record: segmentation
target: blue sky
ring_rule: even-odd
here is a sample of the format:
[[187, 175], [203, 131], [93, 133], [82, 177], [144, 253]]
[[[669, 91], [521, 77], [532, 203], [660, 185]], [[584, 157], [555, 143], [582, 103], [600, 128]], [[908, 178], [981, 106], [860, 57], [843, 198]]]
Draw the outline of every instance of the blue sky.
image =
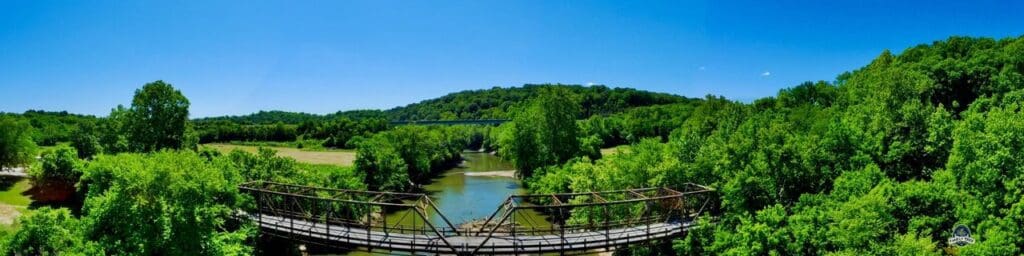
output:
[[714, 94], [745, 101], [771, 95], [784, 88], [809, 80], [833, 80], [839, 73], [861, 67], [885, 49], [896, 51], [956, 35], [1003, 37], [1024, 35], [1024, 5], [1019, 1], [668, 1], [664, 2], [617, 1], [247, 1], [0, 1], [0, 112], [20, 112], [30, 109], [60, 110], [105, 116], [116, 104], [128, 104], [136, 87], [161, 78], [183, 91], [190, 100], [192, 117], [245, 114], [261, 110], [281, 110], [324, 113], [353, 109], [390, 108], [462, 90], [537, 83], [602, 84], [678, 94], [693, 97]]

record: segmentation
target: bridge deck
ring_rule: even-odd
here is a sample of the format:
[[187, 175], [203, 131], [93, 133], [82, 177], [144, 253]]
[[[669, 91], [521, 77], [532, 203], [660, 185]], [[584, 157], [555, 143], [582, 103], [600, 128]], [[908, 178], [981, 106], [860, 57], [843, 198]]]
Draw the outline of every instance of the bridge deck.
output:
[[486, 240], [486, 232], [476, 236], [452, 236], [442, 237], [434, 235], [388, 233], [377, 230], [368, 231], [362, 228], [339, 225], [329, 225], [276, 216], [254, 214], [249, 216], [258, 222], [263, 229], [277, 232], [281, 236], [292, 236], [316, 240], [323, 243], [335, 243], [389, 250], [394, 250], [434, 253], [471, 254], [477, 247], [481, 248], [477, 253], [494, 254], [536, 253], [563, 251], [577, 251], [612, 247], [678, 235], [693, 227], [693, 222], [643, 224], [633, 227], [596, 231], [585, 231], [565, 233], [564, 237], [559, 235], [518, 235], [514, 237], [509, 235], [495, 236]]

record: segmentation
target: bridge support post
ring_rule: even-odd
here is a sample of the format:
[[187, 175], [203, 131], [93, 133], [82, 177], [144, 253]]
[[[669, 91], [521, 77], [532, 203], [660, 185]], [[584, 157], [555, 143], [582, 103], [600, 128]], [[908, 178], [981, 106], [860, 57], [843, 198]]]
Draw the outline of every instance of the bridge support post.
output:
[[371, 233], [372, 225], [371, 227], [372, 218], [371, 214], [372, 210], [372, 205], [368, 204], [365, 205], [367, 205], [366, 214], [366, 221], [365, 225], [366, 229], [366, 236], [367, 240], [368, 250], [372, 253], [373, 249], [371, 237]]
[[[559, 214], [558, 219], [560, 219], [561, 224], [559, 225], [560, 239], [561, 240], [560, 245], [559, 255], [564, 256], [565, 254], [565, 245], [567, 242], [565, 238], [565, 228], [566, 220], [564, 216], [563, 208], [559, 206], [558, 210]], [[558, 220], [555, 221], [558, 222]]]
[[262, 237], [262, 226], [263, 224], [262, 220], [263, 210], [263, 202], [262, 198], [264, 193], [256, 193], [257, 219], [258, 224], [257, 229], [257, 235], [255, 239], [255, 249], [260, 251], [260, 241]]
[[515, 255], [519, 255], [518, 252], [519, 247], [518, 249], [517, 243], [518, 241], [516, 237], [516, 225], [515, 216], [516, 210], [513, 206], [511, 217], [511, 233], [513, 240], [512, 238], [513, 254]]
[[607, 252], [610, 248], [609, 244], [610, 240], [610, 226], [609, 219], [610, 221], [609, 211], [608, 206], [609, 208], [609, 204], [605, 203], [603, 206], [604, 210], [604, 220], [605, 240], [605, 249]]
[[306, 200], [309, 205], [307, 205], [309, 212], [308, 216], [310, 216], [306, 219], [309, 223], [311, 227], [311, 228], [308, 229], [307, 234], [310, 237], [312, 237], [312, 234], [316, 228], [317, 221], [315, 221], [315, 216], [317, 216], [317, 212], [316, 210], [317, 206], [316, 202], [312, 199], [308, 199]]
[[[296, 240], [294, 238], [295, 229], [294, 228], [294, 216], [292, 216], [288, 218], [289, 220], [289, 237], [292, 241]], [[290, 204], [293, 205], [295, 204]]]
[[326, 233], [327, 240], [332, 241], [333, 241], [330, 226], [331, 226], [330, 221], [331, 216], [333, 211], [333, 207], [328, 202], [326, 215], [324, 217], [324, 221], [327, 235]]
[[645, 233], [646, 237], [645, 241], [651, 242], [650, 241], [650, 231], [651, 223], [649, 219], [650, 217], [647, 215], [651, 214], [651, 205], [650, 201], [646, 201], [648, 202], [645, 202], [645, 209], [642, 223], [645, 223], [646, 227], [646, 231]]
[[[412, 250], [411, 249], [411, 254], [414, 255], [416, 254], [416, 249], [415, 247], [417, 236], [414, 235], [412, 238], [413, 242], [412, 243], [413, 245], [411, 246]], [[414, 228], [418, 228], [416, 222], [417, 218], [413, 218], [413, 225], [412, 225]], [[385, 225], [386, 227], [386, 224]]]

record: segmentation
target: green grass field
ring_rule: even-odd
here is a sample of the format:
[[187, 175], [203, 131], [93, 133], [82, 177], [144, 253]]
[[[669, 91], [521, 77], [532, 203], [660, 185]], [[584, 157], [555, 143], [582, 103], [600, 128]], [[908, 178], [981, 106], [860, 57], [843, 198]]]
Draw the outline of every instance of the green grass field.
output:
[[[352, 166], [355, 159], [355, 150], [342, 150], [334, 149], [322, 151], [308, 151], [295, 148], [285, 147], [266, 147], [276, 150], [278, 155], [292, 158], [299, 162], [314, 164], [328, 164], [342, 166]], [[202, 144], [202, 146], [212, 148], [223, 153], [228, 153], [235, 149], [240, 149], [249, 152], [254, 153], [258, 151], [259, 146], [251, 146], [218, 143]]]
[[620, 151], [621, 148], [628, 147], [628, 145], [619, 145], [621, 146], [617, 146], [608, 148], [604, 148], [600, 149], [601, 154], [602, 156], [606, 156], [616, 154]]
[[11, 231], [17, 229], [16, 219], [20, 216], [29, 212], [28, 206], [32, 203], [31, 199], [23, 193], [32, 187], [30, 179], [24, 178], [20, 178], [2, 177], [3, 189], [0, 193], [0, 230]]

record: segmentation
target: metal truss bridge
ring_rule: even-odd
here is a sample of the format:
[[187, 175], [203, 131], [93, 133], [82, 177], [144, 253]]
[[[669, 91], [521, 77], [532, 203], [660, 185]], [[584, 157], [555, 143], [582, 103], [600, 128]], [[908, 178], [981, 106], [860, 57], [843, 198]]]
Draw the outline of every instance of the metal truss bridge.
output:
[[[678, 236], [697, 226], [696, 218], [714, 208], [713, 189], [695, 184], [687, 184], [678, 190], [667, 188], [648, 188], [595, 192], [510, 196], [486, 219], [456, 226], [445, 217], [426, 194], [364, 191], [321, 188], [261, 181], [240, 184], [240, 189], [255, 199], [255, 210], [245, 214], [261, 226], [261, 232], [291, 240], [341, 248], [355, 248], [371, 251], [376, 250], [417, 254], [452, 254], [456, 255], [556, 253], [567, 254], [588, 253]], [[432, 212], [440, 217], [436, 225], [429, 220]], [[398, 220], [388, 215], [404, 212]]]

